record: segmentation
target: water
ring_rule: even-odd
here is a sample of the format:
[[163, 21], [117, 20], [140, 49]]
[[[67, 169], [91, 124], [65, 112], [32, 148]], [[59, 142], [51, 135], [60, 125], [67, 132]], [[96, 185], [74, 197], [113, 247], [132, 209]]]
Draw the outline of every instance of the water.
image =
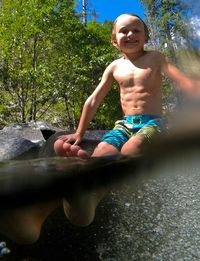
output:
[[[138, 260], [146, 261], [169, 260], [200, 260], [200, 221], [199, 217], [200, 209], [200, 174], [199, 150], [197, 144], [191, 143], [191, 147], [187, 146], [187, 150], [179, 149], [172, 143], [169, 147], [174, 145], [174, 149], [169, 148], [168, 153], [164, 150], [155, 151], [155, 155], [151, 154], [151, 164], [144, 164], [140, 169], [141, 178], [137, 179], [133, 177], [125, 178], [121, 181], [120, 186], [114, 186], [111, 191], [103, 200], [97, 208], [95, 220], [89, 227], [82, 228], [71, 225], [64, 215], [62, 208], [59, 208], [52, 213], [43, 225], [42, 232], [39, 240], [34, 245], [17, 247], [13, 242], [8, 242], [8, 247], [11, 248], [11, 257], [15, 256], [16, 260], [24, 260], [25, 257], [31, 257], [37, 260], [96, 260], [109, 261], [113, 260], [117, 261]], [[38, 165], [43, 166], [40, 170], [41, 175], [45, 176], [45, 171], [51, 170], [50, 175], [54, 175], [52, 171], [55, 163], [59, 166], [66, 167], [59, 159], [51, 159], [51, 165], [49, 159], [42, 159], [38, 160]], [[37, 160], [31, 163], [37, 170]], [[19, 171], [20, 162], [16, 162]], [[26, 170], [24, 163], [21, 169]], [[132, 167], [132, 172], [134, 177], [134, 172]], [[121, 173], [125, 176], [127, 173]], [[4, 163], [4, 171], [6, 167]]]

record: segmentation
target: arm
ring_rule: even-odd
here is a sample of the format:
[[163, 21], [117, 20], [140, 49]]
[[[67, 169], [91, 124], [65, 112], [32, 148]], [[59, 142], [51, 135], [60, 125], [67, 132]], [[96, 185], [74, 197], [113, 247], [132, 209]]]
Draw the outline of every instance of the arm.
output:
[[180, 71], [178, 68], [168, 62], [164, 56], [162, 56], [162, 72], [166, 75], [177, 85], [184, 91], [192, 96], [200, 96], [200, 79], [194, 79]]
[[111, 63], [106, 69], [103, 74], [101, 82], [99, 84], [92, 94], [89, 96], [84, 105], [78, 127], [76, 133], [69, 135], [64, 135], [59, 137], [59, 138], [68, 142], [72, 142], [75, 144], [79, 144], [81, 141], [84, 134], [95, 114], [102, 101], [110, 89], [113, 81], [113, 73], [114, 63]]

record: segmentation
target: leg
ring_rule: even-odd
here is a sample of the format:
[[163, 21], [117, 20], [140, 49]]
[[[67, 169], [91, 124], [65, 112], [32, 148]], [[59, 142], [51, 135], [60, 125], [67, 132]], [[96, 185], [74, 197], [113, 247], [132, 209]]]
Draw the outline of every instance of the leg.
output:
[[[86, 226], [90, 224], [93, 220], [95, 216], [95, 211], [97, 206], [103, 197], [108, 193], [108, 189], [106, 188], [99, 188], [98, 190], [86, 192], [78, 194], [75, 198], [72, 198], [68, 200], [64, 199], [63, 202], [63, 206], [66, 217], [67, 216], [71, 223], [81, 226]], [[101, 142], [96, 148], [93, 153], [91, 157], [98, 157], [106, 155], [119, 153], [118, 149], [117, 149], [113, 146], [105, 142]]]
[[119, 150], [117, 148], [110, 144], [106, 142], [100, 142], [96, 148], [95, 149], [92, 155], [92, 157], [97, 157], [104, 156], [106, 155], [119, 153]]
[[127, 141], [123, 146], [121, 150], [121, 153], [124, 155], [132, 155], [137, 156], [142, 154], [144, 150], [145, 145], [144, 143], [144, 139], [143, 137], [139, 135], [136, 135], [134, 136]]
[[[63, 199], [63, 206], [65, 214], [71, 223], [81, 226], [85, 226], [90, 224], [93, 220], [95, 215], [95, 211], [98, 204], [103, 197], [108, 193], [108, 189], [103, 188], [99, 188], [98, 190], [93, 191], [83, 192], [71, 198]], [[54, 144], [54, 150], [58, 156], [63, 156], [68, 157], [72, 156], [73, 157], [77, 156], [83, 158], [82, 156], [84, 151], [81, 150], [79, 146], [75, 146], [65, 142], [61, 140], [57, 140]], [[106, 142], [101, 142], [95, 149], [91, 157], [98, 157], [110, 154], [114, 154], [119, 153], [118, 149], [112, 145]]]
[[[29, 244], [33, 243], [37, 241], [40, 235], [42, 225], [51, 212], [62, 204], [62, 200], [56, 201], [41, 203], [15, 209], [1, 211], [0, 216], [0, 232], [5, 235], [12, 240], [20, 244]], [[95, 210], [99, 202], [107, 192], [107, 190], [102, 188], [101, 190], [88, 192], [89, 193], [81, 193], [74, 198], [69, 199], [68, 202], [65, 198], [63, 201], [64, 212], [71, 222], [77, 225], [83, 226], [88, 225], [93, 221], [95, 214]], [[82, 159], [85, 152], [81, 150], [79, 146], [74, 146], [64, 142], [61, 140], [57, 140], [54, 144], [54, 148], [58, 155], [67, 156], [78, 156], [82, 153]], [[99, 156], [119, 152], [114, 146], [104, 143], [96, 148], [94, 155]]]
[[137, 156], [143, 154], [147, 147], [155, 138], [160, 136], [161, 135], [161, 131], [159, 127], [160, 126], [152, 125], [148, 125], [148, 124], [143, 127], [133, 136], [122, 146], [121, 153], [125, 155], [132, 155]]
[[20, 244], [31, 244], [37, 241], [40, 235], [42, 225], [51, 212], [62, 204], [61, 200], [59, 201], [54, 201], [36, 204], [24, 207], [9, 210], [1, 211], [0, 216], [0, 232], [5, 235], [12, 240]]
[[66, 216], [72, 224], [80, 226], [86, 226], [90, 224], [91, 224], [94, 219], [95, 215], [95, 211], [98, 204], [103, 197], [106, 193], [105, 189], [100, 190], [99, 188], [98, 190], [86, 192], [80, 192], [80, 194], [76, 195], [76, 197], [66, 200], [67, 199], [63, 199], [63, 204], [64, 212]]
[[[154, 127], [146, 128], [142, 130], [139, 130], [137, 134], [129, 139], [129, 137], [126, 133], [127, 129], [126, 127], [126, 131], [121, 131], [122, 126], [121, 124], [119, 129], [115, 129], [111, 131], [104, 135], [103, 140], [95, 149], [91, 157], [98, 157], [107, 155], [112, 154], [120, 153], [117, 148], [121, 148], [121, 153], [125, 155], [140, 155], [143, 151], [145, 147], [146, 143], [145, 141], [150, 139], [158, 131]], [[90, 192], [78, 195], [76, 199], [68, 200], [69, 201], [64, 200], [63, 203], [65, 214], [69, 218], [71, 222], [80, 225], [86, 225], [90, 224], [93, 220], [95, 214], [95, 210], [99, 202], [109, 191], [109, 190], [105, 188], [101, 188], [94, 192]]]

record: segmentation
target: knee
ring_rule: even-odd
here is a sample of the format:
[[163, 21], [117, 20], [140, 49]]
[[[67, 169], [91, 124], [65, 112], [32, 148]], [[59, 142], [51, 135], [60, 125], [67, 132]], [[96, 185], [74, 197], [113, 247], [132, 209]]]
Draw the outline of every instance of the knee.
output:
[[113, 145], [109, 144], [106, 142], [100, 142], [97, 146], [92, 154], [93, 157], [97, 157], [106, 155], [110, 154], [114, 154], [119, 152]]
[[121, 150], [121, 153], [125, 155], [138, 155], [142, 153], [143, 153], [144, 147], [144, 141], [142, 137], [140, 136], [135, 136], [132, 138], [124, 144]]
[[106, 145], [103, 143], [99, 143], [95, 149], [94, 150], [92, 154], [92, 157], [95, 157], [102, 156], [102, 153], [103, 155], [106, 148]]

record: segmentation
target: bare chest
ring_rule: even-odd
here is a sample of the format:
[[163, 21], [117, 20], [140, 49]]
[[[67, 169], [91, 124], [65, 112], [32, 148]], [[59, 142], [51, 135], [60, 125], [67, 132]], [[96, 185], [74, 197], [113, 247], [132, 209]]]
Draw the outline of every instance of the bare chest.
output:
[[144, 86], [148, 86], [155, 76], [155, 71], [154, 67], [150, 66], [136, 66], [130, 62], [128, 60], [127, 62], [123, 62], [117, 66], [117, 67], [114, 73], [114, 77], [120, 86], [121, 87], [125, 87]]

